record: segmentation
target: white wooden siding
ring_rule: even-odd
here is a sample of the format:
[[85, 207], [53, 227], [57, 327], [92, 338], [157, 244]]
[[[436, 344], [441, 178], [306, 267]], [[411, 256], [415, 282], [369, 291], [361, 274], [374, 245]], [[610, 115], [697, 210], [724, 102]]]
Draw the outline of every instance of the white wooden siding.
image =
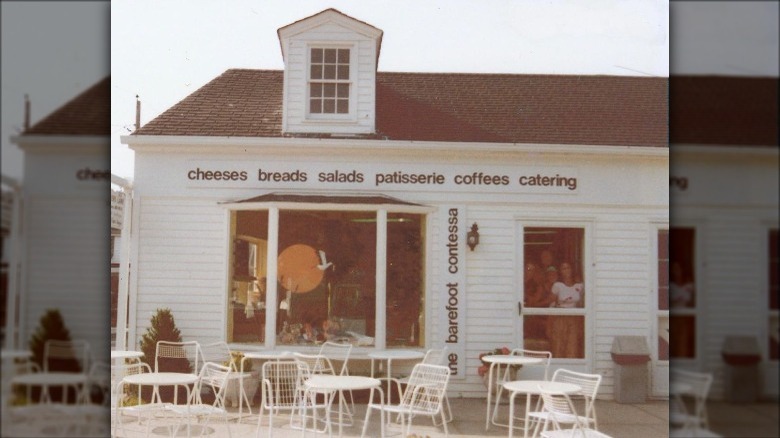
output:
[[107, 361], [110, 342], [110, 293], [109, 246], [106, 238], [109, 234], [109, 202], [107, 191], [105, 196], [90, 194], [83, 196], [52, 196], [34, 195], [27, 197], [25, 217], [26, 226], [24, 231], [27, 241], [25, 268], [26, 288], [22, 296], [26, 306], [21, 342], [26, 343], [39, 325], [40, 317], [49, 309], [59, 309], [72, 339], [84, 339], [90, 343], [93, 358]]
[[137, 345], [150, 323], [151, 316], [160, 308], [169, 307], [184, 340], [197, 340], [203, 342], [211, 342], [224, 339], [224, 310], [227, 297], [225, 281], [227, 226], [225, 210], [217, 205], [217, 200], [188, 200], [144, 197], [139, 206], [140, 212], [137, 294]]

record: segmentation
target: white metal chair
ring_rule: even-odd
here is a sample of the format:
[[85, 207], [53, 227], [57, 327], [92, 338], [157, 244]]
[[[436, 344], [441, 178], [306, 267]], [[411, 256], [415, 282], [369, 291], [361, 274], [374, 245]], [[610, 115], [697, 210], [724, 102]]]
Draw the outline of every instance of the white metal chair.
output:
[[[293, 357], [297, 360], [305, 364], [307, 370], [310, 375], [316, 375], [320, 374], [331, 375], [338, 375], [329, 357], [321, 354], [307, 354], [295, 352]], [[347, 413], [347, 423], [351, 426], [354, 408], [348, 408]], [[333, 391], [320, 392], [324, 396], [326, 400], [333, 398]], [[342, 391], [339, 391], [339, 395], [343, 397]]]
[[176, 372], [183, 372], [178, 368], [173, 364], [180, 361], [183, 366], [184, 360], [188, 362], [189, 372], [196, 374], [200, 373], [201, 357], [200, 344], [196, 341], [179, 342], [163, 341], [158, 341], [156, 345], [154, 371], [157, 372], [171, 371]]
[[[579, 392], [573, 395], [582, 397], [584, 404], [583, 415], [579, 415], [577, 419], [559, 415], [558, 422], [570, 424], [576, 420], [581, 422], [587, 426], [593, 425], [593, 429], [598, 430], [598, 425], [595, 407], [595, 401], [601, 382], [601, 375], [575, 372], [565, 369], [557, 369], [553, 375], [552, 382], [559, 382], [576, 384], [582, 388]], [[537, 410], [529, 413], [529, 418], [537, 421], [537, 426], [547, 420], [551, 414], [547, 410]]]
[[239, 364], [234, 359], [233, 352], [229, 347], [227, 343], [222, 341], [200, 345], [201, 363], [212, 362], [230, 366], [233, 371], [230, 376], [227, 383], [228, 386], [234, 385], [239, 391], [239, 403], [246, 403], [247, 407], [251, 405], [249, 398], [244, 389], [244, 385], [240, 384], [239, 379], [249, 378], [252, 374], [248, 372], [241, 373], [239, 369]]
[[[72, 340], [68, 341], [58, 340], [47, 340], [44, 345], [43, 362], [43, 371], [47, 372], [62, 371], [87, 373], [89, 369], [90, 346], [85, 340]], [[80, 371], [76, 371], [69, 369], [64, 369], [71, 360], [78, 364]]]
[[[549, 368], [552, 356], [552, 353], [548, 351], [533, 350], [518, 348], [511, 350], [510, 355], [514, 356], [538, 358], [542, 360], [542, 364], [544, 368], [543, 380], [549, 380]], [[494, 383], [495, 387], [496, 400], [500, 400], [504, 389], [503, 384], [512, 380], [510, 372], [511, 373], [512, 366], [504, 366], [503, 369], [498, 369], [497, 375], [499, 376]], [[541, 404], [541, 400], [538, 400], [536, 405], [538, 411]], [[494, 408], [494, 417], [498, 407], [498, 403]], [[539, 366], [535, 364], [527, 366]]]
[[[339, 343], [331, 341], [326, 341], [321, 345], [319, 354], [328, 358], [334, 368], [334, 373], [344, 376], [349, 374], [348, 364], [353, 345], [349, 343]], [[354, 398], [351, 390], [349, 393], [348, 414], [351, 417], [354, 413]], [[344, 393], [340, 391], [338, 396], [345, 397]], [[333, 362], [342, 364], [340, 367]]]
[[405, 430], [404, 436], [409, 436], [413, 417], [422, 415], [433, 417], [440, 415], [445, 436], [449, 435], [444, 410], [444, 401], [451, 372], [447, 366], [418, 363], [414, 366], [407, 385], [402, 395], [400, 403], [396, 405], [385, 405], [372, 403], [367, 406], [368, 411], [362, 434], [365, 435], [371, 410], [375, 409], [393, 414], [400, 415], [402, 426]]
[[[446, 361], [448, 347], [444, 346], [443, 348], [437, 349], [428, 349], [425, 355], [420, 363], [438, 365], [445, 365]], [[397, 379], [396, 379], [398, 394], [402, 394], [403, 386], [407, 385], [409, 381], [409, 376]], [[444, 400], [446, 407], [446, 421], [451, 422], [453, 418], [450, 403], [445, 392], [445, 400]], [[435, 418], [433, 418], [433, 423], [438, 426]]]
[[[608, 435], [588, 427], [587, 421], [582, 421], [583, 417], [578, 414], [569, 396], [565, 394], [546, 391], [539, 387], [543, 404], [544, 411], [548, 413], [545, 420], [541, 436], [545, 438], [610, 438]], [[571, 425], [571, 428], [563, 429], [560, 424]], [[551, 424], [552, 430], [549, 429]]]
[[112, 436], [116, 436], [116, 432], [117, 426], [121, 424], [124, 432], [124, 425], [122, 421], [121, 415], [130, 414], [134, 414], [139, 424], [141, 420], [141, 415], [152, 407], [145, 408], [144, 405], [129, 405], [125, 406], [125, 401], [134, 393], [137, 402], [140, 402], [141, 396], [141, 385], [137, 386], [135, 391], [131, 391], [122, 381], [125, 376], [152, 372], [151, 367], [147, 364], [143, 362], [136, 362], [111, 366], [111, 419], [114, 431]]
[[[709, 429], [708, 415], [706, 408], [706, 403], [714, 376], [709, 373], [704, 373], [674, 369], [670, 372], [670, 386], [677, 386], [683, 388], [671, 399], [670, 418], [670, 435], [673, 431], [678, 436], [716, 436]], [[686, 405], [686, 399], [692, 399], [692, 412]]]
[[[193, 390], [188, 404], [171, 404], [166, 406], [166, 410], [179, 418], [180, 422], [172, 433], [174, 437], [179, 429], [186, 424], [188, 431], [191, 426], [190, 420], [195, 419], [198, 424], [203, 417], [207, 420], [201, 426], [201, 437], [205, 432], [211, 417], [219, 415], [223, 418], [228, 432], [228, 436], [232, 436], [231, 430], [228, 419], [228, 414], [224, 404], [227, 382], [232, 372], [231, 367], [207, 361], [200, 370], [198, 382]], [[214, 399], [213, 403], [203, 402], [202, 393], [206, 388], [212, 393]]]
[[[303, 383], [309, 375], [308, 367], [305, 363], [297, 360], [281, 360], [277, 361], [268, 361], [262, 365], [262, 381], [261, 402], [257, 428], [257, 434], [259, 438], [261, 429], [264, 412], [268, 413], [269, 418], [268, 425], [268, 436], [272, 437], [274, 422], [274, 416], [283, 411], [288, 411], [290, 415], [290, 424], [294, 427], [306, 427], [304, 420], [297, 426], [293, 424], [297, 412], [302, 409], [304, 403], [308, 401], [303, 398]], [[317, 406], [307, 406], [313, 409]]]

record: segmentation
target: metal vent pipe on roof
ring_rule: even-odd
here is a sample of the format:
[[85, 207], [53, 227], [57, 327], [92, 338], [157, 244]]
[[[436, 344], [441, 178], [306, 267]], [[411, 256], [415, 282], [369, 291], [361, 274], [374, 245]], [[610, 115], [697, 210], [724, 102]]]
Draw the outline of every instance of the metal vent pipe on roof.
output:
[[30, 102], [28, 94], [23, 95], [25, 99], [24, 120], [24, 130], [26, 131], [29, 129], [30, 125]]
[[140, 129], [140, 119], [141, 103], [137, 94], [136, 97], [136, 110], [135, 123], [135, 127], [136, 131]]

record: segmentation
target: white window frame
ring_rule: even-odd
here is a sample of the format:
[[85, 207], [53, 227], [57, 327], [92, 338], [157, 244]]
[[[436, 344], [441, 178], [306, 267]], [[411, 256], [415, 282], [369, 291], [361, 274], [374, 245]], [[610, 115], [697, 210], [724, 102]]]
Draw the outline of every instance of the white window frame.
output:
[[[345, 122], [356, 122], [356, 107], [357, 100], [355, 96], [357, 87], [355, 85], [357, 81], [357, 46], [353, 44], [318, 43], [314, 42], [306, 46], [305, 90], [304, 92], [305, 100], [306, 120], [320, 122], [326, 121]], [[349, 87], [348, 109], [348, 113], [312, 113], [310, 108], [311, 102], [311, 85], [314, 82], [311, 77], [311, 66], [312, 62], [311, 55], [312, 49], [350, 49], [349, 70], [349, 81], [334, 80], [332, 83], [347, 83]], [[319, 83], [323, 81], [315, 81]]]
[[[596, 272], [593, 268], [595, 258], [592, 237], [593, 220], [588, 218], [565, 220], [547, 219], [536, 217], [523, 217], [515, 219], [515, 226], [519, 248], [517, 256], [518, 260], [517, 266], [524, 267], [518, 270], [516, 281], [518, 285], [523, 285], [524, 268], [526, 262], [523, 257], [525, 245], [524, 233], [526, 228], [583, 228], [583, 250], [582, 271], [585, 294], [585, 305], [581, 308], [568, 309], [523, 307], [522, 312], [523, 317], [539, 315], [564, 316], [571, 316], [582, 315], [584, 319], [584, 358], [552, 358], [552, 364], [572, 366], [583, 372], [591, 365], [593, 358], [593, 337], [592, 332], [594, 325], [592, 321], [596, 298], [594, 293]], [[523, 345], [522, 317], [515, 331], [515, 345]], [[523, 288], [518, 286], [517, 290], [521, 291], [517, 297], [520, 302], [524, 300]]]

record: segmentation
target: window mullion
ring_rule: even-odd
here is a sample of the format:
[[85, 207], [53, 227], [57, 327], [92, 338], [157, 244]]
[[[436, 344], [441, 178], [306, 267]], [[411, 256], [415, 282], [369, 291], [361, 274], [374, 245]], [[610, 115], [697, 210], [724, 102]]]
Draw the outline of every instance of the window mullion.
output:
[[387, 318], [386, 293], [387, 273], [387, 210], [377, 210], [376, 226], [376, 283], [375, 316], [375, 347], [378, 349], [386, 349]]

